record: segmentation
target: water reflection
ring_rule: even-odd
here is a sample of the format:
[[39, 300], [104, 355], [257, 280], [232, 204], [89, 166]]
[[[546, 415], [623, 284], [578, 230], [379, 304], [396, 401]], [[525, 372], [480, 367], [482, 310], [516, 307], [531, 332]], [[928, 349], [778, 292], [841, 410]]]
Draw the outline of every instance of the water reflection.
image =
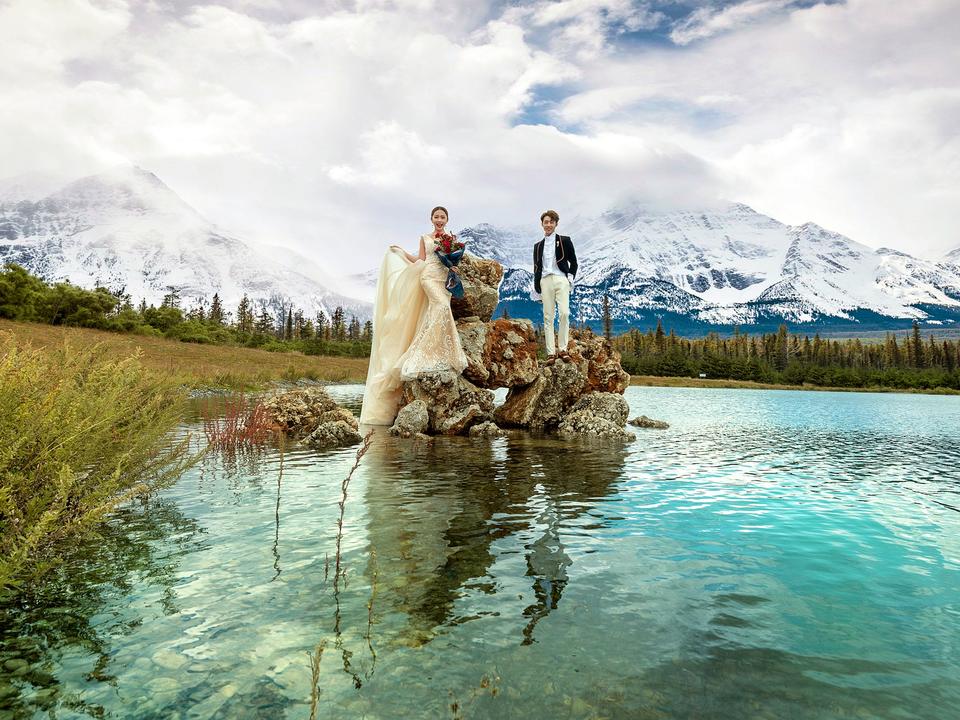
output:
[[[628, 445], [569, 441], [518, 434], [495, 441], [446, 438], [413, 442], [382, 436], [374, 443], [364, 461], [370, 554], [377, 558], [383, 602], [391, 611], [409, 616], [404, 641], [413, 645], [429, 641], [441, 627], [469, 621], [490, 611], [475, 612], [468, 603], [459, 604], [474, 591], [490, 595], [497, 593], [500, 578], [493, 568], [498, 559], [522, 549], [532, 600], [524, 609], [520, 643], [534, 643], [537, 624], [559, 605], [574, 565], [565, 545], [562, 531], [588, 532], [594, 521], [579, 525], [576, 520], [587, 517], [595, 502], [614, 494], [628, 453]], [[491, 546], [508, 538], [511, 549], [494, 551]]]
[[116, 512], [115, 521], [102, 527], [98, 535], [89, 537], [68, 553], [42, 583], [32, 586], [0, 608], [0, 669], [0, 706], [10, 718], [32, 718], [36, 711], [60, 706], [94, 717], [103, 717], [104, 707], [84, 701], [78, 694], [62, 687], [57, 675], [64, 662], [81, 667], [88, 681], [117, 684], [112, 665], [113, 645], [137, 633], [146, 618], [124, 606], [123, 599], [137, 586], [138, 592], [151, 591], [164, 615], [174, 615], [181, 610], [174, 590], [179, 557], [207, 548], [203, 530], [195, 520], [184, 516], [175, 503], [155, 498], [145, 502], [125, 506]]
[[[43, 588], [0, 610], [0, 717], [78, 717], [306, 718], [315, 699], [318, 717], [450, 717], [452, 697], [465, 717], [702, 718], [940, 717], [960, 703], [958, 624], [960, 556], [958, 504], [960, 447], [950, 429], [960, 423], [956, 399], [831, 397], [818, 393], [691, 392], [630, 388], [632, 409], [668, 420], [670, 431], [642, 433], [630, 446], [566, 442], [519, 433], [495, 442], [443, 437], [427, 443], [379, 436], [348, 487], [339, 542], [341, 483], [354, 460], [355, 448], [321, 451], [268, 447], [259, 452], [212, 456], [149, 505], [123, 508], [101, 541], [87, 543]], [[326, 652], [313, 684], [308, 654], [325, 641]], [[336, 548], [346, 573], [334, 582]], [[359, 392], [343, 387], [341, 401]]]

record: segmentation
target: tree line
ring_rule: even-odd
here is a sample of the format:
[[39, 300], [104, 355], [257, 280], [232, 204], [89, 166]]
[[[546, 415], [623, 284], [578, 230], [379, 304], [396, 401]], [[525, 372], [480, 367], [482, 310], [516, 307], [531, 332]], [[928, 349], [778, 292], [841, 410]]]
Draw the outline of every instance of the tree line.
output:
[[776, 333], [746, 334], [735, 328], [732, 337], [722, 337], [715, 332], [698, 339], [679, 338], [671, 331], [667, 334], [659, 320], [656, 329], [645, 332], [633, 329], [611, 340], [621, 353], [623, 367], [632, 374], [643, 375], [705, 377], [798, 385], [806, 383], [831, 387], [888, 387], [908, 389], [960, 388], [960, 340], [937, 339], [932, 333], [924, 338], [915, 320], [909, 337], [899, 338], [889, 331], [882, 342], [864, 342], [859, 339], [833, 340], [790, 333], [785, 325], [781, 325]]
[[134, 306], [131, 296], [122, 289], [113, 290], [100, 286], [87, 290], [67, 282], [47, 283], [17, 264], [7, 263], [0, 272], [0, 318], [15, 320], [162, 336], [189, 342], [239, 345], [277, 351], [299, 350], [307, 354], [369, 356], [372, 334], [372, 322], [362, 323], [338, 305], [329, 316], [322, 310], [311, 316], [280, 298], [252, 301], [245, 294], [234, 311], [226, 309], [217, 293], [209, 302], [199, 301], [186, 308], [178, 290], [170, 286], [159, 307], [142, 301]]

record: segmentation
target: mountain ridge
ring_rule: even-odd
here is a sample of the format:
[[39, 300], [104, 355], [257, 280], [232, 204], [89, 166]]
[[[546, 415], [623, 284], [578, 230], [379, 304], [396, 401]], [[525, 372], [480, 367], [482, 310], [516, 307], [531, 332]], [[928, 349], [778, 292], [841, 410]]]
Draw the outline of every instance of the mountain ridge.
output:
[[[790, 226], [757, 212], [743, 203], [731, 203], [713, 210], [659, 211], [641, 207], [614, 208], [594, 218], [578, 217], [563, 229], [574, 238], [580, 263], [572, 304], [574, 321], [597, 324], [602, 314], [602, 297], [606, 292], [614, 301], [612, 313], [616, 327], [655, 324], [657, 318], [674, 317], [689, 331], [745, 326], [774, 327], [782, 321], [795, 326], [904, 326], [917, 321], [934, 325], [960, 323], [960, 265], [918, 258], [887, 248], [875, 249], [811, 222]], [[529, 304], [534, 234], [483, 223], [461, 231], [471, 252], [501, 261], [507, 269], [501, 297], [508, 314], [539, 320], [539, 307]]]
[[0, 201], [0, 262], [14, 262], [50, 282], [66, 280], [87, 287], [98, 284], [128, 292], [134, 300], [158, 304], [171, 288], [176, 288], [185, 306], [209, 301], [216, 292], [227, 308], [235, 308], [244, 294], [255, 304], [279, 313], [292, 305], [313, 314], [322, 310], [329, 316], [336, 305], [364, 321], [372, 315], [372, 304], [334, 291], [300, 270], [293, 253], [286, 264], [281, 253], [265, 254], [205, 219], [154, 174], [133, 165], [79, 178], [36, 200]]

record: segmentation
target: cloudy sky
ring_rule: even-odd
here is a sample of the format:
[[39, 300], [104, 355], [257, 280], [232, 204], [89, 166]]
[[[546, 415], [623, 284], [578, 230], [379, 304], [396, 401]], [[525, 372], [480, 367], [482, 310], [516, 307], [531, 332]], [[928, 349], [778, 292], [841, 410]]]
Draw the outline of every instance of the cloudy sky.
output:
[[254, 242], [295, 247], [336, 271], [370, 268], [388, 243], [413, 245], [433, 204], [448, 205], [454, 228], [484, 221], [536, 227], [540, 210], [553, 206], [564, 216], [595, 212], [631, 196], [658, 207], [702, 207], [723, 199], [740, 201], [789, 224], [811, 220], [872, 246], [888, 246], [933, 258], [960, 244], [960, 4], [955, 0], [855, 0], [819, 3], [808, 0], [566, 0], [486, 3], [462, 0], [0, 0], [0, 177], [36, 172], [78, 176], [114, 164], [133, 163], [152, 171], [221, 228]]

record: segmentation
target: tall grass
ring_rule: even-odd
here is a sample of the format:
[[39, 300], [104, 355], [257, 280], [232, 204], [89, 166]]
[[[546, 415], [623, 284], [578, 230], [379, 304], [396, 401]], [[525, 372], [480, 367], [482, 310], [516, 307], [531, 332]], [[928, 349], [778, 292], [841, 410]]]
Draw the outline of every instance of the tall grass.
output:
[[145, 494], [175, 479], [193, 459], [188, 454], [189, 437], [175, 442], [169, 435], [182, 417], [186, 396], [170, 379], [144, 369], [138, 353], [120, 358], [108, 355], [99, 345], [78, 349], [67, 343], [39, 349], [18, 341], [11, 333], [0, 332], [0, 595], [42, 572], [54, 562], [57, 544], [92, 527], [122, 501]]

